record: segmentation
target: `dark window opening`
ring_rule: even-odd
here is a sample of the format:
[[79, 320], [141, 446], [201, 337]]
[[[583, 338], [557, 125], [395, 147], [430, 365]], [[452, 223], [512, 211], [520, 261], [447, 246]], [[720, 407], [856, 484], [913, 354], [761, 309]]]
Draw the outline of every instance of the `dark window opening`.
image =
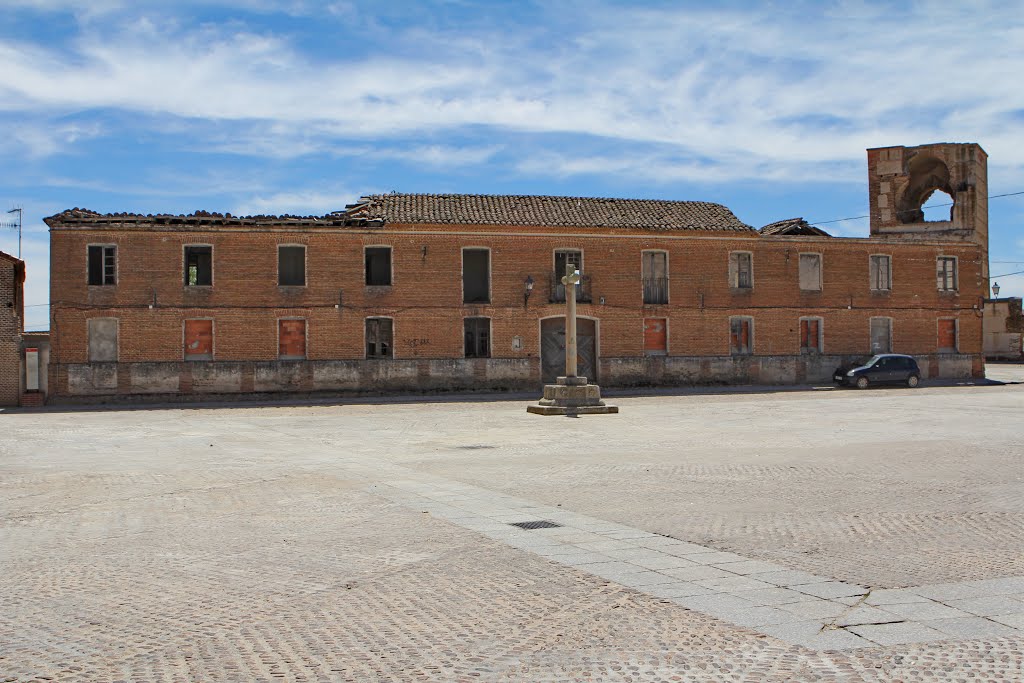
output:
[[206, 246], [185, 246], [185, 286], [212, 286], [212, 247]]
[[490, 251], [483, 249], [464, 249], [463, 254], [463, 303], [490, 303], [489, 282], [490, 268], [489, 261]]
[[88, 285], [103, 285], [116, 285], [116, 246], [88, 246]]
[[279, 246], [278, 275], [280, 286], [305, 286], [305, 248], [301, 246]]
[[391, 247], [372, 247], [365, 249], [365, 284], [368, 286], [389, 286], [392, 284], [391, 261]]
[[486, 358], [490, 357], [490, 318], [465, 318], [464, 323], [465, 351], [465, 357], [470, 358]]
[[392, 320], [388, 318], [366, 318], [366, 330], [367, 358], [393, 358], [393, 335]]

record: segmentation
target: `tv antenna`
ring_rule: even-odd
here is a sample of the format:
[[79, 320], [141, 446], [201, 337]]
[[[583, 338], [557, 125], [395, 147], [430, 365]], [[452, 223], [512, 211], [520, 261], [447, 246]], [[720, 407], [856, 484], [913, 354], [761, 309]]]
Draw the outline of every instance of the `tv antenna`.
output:
[[8, 211], [7, 214], [18, 214], [17, 222], [10, 220], [4, 221], [0, 221], [0, 227], [10, 229], [17, 229], [18, 233], [18, 258], [21, 259], [22, 234], [23, 212], [23, 207], [18, 207]]

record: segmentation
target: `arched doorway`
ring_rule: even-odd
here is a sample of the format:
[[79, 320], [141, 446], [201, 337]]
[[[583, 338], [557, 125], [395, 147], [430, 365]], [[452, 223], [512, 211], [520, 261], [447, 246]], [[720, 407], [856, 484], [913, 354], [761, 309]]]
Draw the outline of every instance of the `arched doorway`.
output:
[[[565, 375], [565, 350], [566, 346], [565, 321], [564, 316], [544, 319], [541, 322], [541, 355], [542, 381], [547, 384], [554, 383], [557, 377]], [[578, 375], [587, 377], [589, 382], [593, 383], [597, 382], [597, 327], [595, 319], [577, 318], [577, 339]]]

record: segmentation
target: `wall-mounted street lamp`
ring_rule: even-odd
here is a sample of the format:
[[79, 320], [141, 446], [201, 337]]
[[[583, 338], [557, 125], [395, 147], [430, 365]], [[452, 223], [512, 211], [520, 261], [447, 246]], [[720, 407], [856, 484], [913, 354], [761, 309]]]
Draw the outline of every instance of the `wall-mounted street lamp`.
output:
[[535, 283], [531, 275], [528, 275], [524, 282], [524, 308], [528, 305], [529, 298], [532, 293]]
[[1000, 287], [996, 281], [991, 287], [992, 291], [993, 298], [997, 298], [999, 294], [1000, 288]]

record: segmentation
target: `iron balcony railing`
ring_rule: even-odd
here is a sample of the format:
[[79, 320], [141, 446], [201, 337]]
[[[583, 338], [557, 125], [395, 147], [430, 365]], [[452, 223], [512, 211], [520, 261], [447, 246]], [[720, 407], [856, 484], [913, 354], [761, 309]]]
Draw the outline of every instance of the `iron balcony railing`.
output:
[[[552, 303], [564, 303], [566, 300], [566, 286], [562, 284], [561, 279], [565, 273], [551, 272], [551, 278], [550, 297], [549, 301]], [[576, 299], [577, 303], [588, 303], [592, 302], [591, 291], [591, 276], [583, 274], [579, 283], [576, 287]]]
[[668, 304], [668, 278], [643, 278], [643, 300], [644, 304]]

